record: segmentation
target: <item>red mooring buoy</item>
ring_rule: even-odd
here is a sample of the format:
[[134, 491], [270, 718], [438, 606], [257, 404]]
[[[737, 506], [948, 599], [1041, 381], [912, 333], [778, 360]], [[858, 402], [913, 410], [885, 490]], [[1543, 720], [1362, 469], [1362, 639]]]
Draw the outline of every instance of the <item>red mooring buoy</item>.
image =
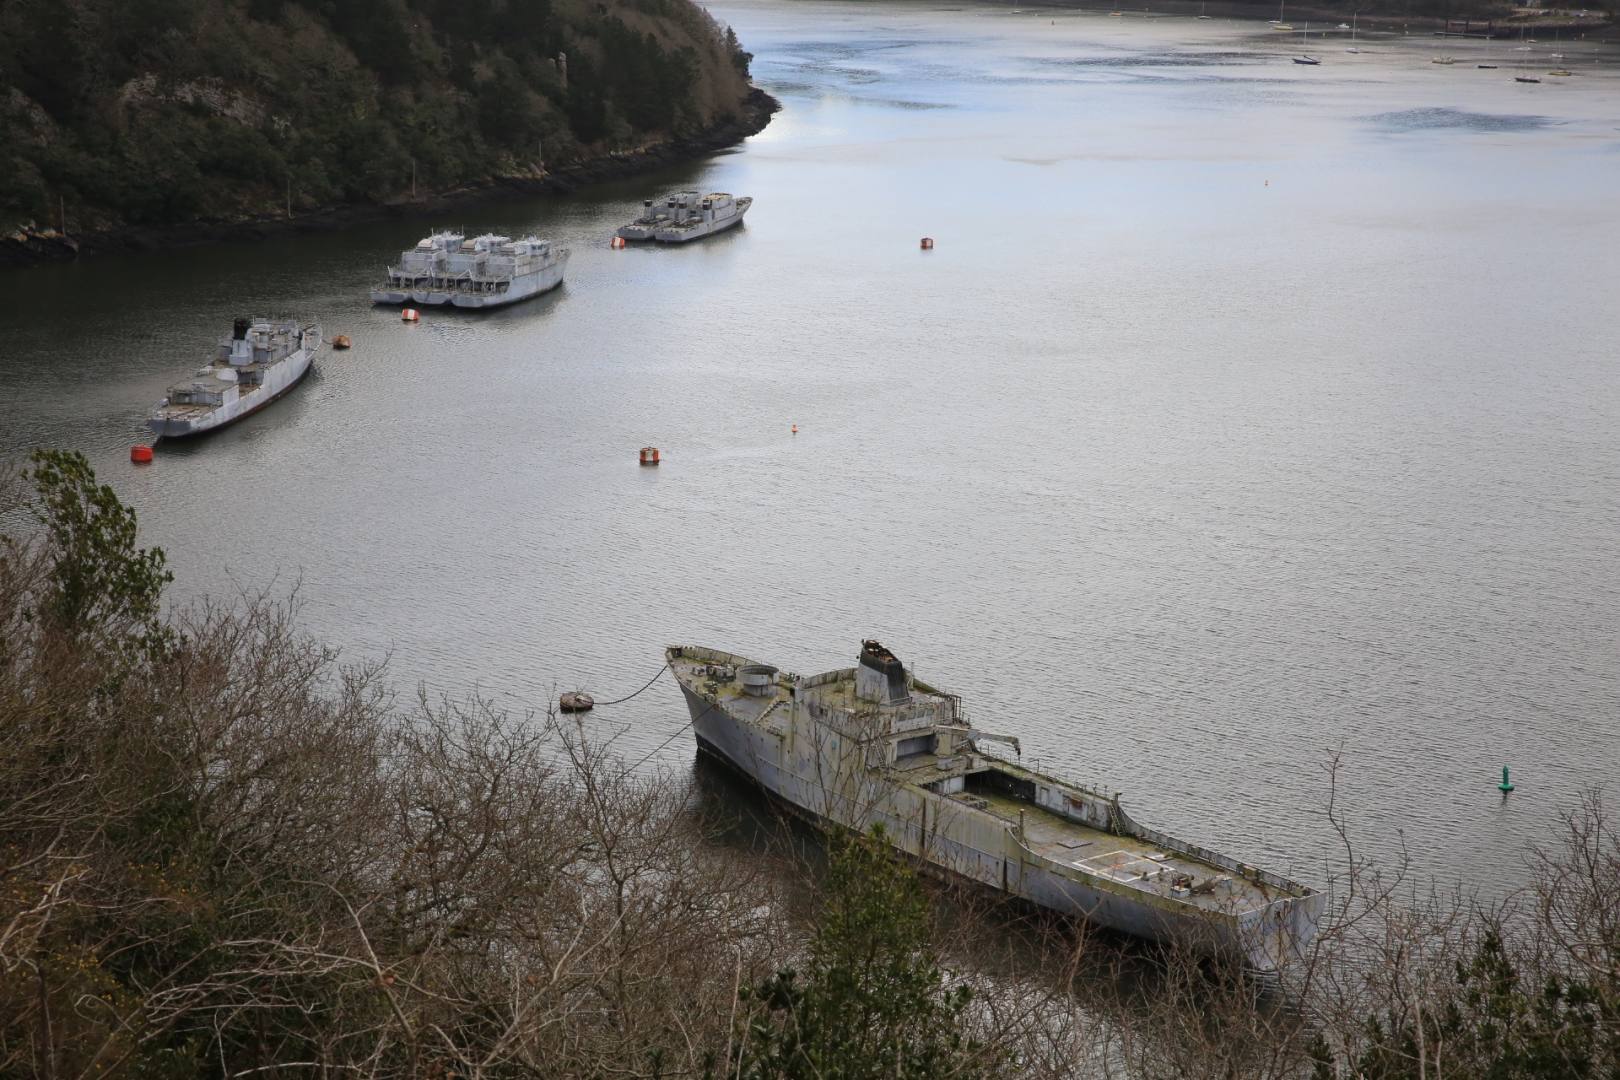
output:
[[610, 247], [614, 249], [622, 249], [627, 246], [625, 238], [618, 236], [614, 236], [611, 241]]
[[131, 448], [130, 457], [132, 462], [141, 464], [152, 463], [154, 455], [152, 448], [146, 445], [136, 445]]
[[931, 237], [923, 237], [920, 242], [920, 246], [922, 250], [933, 250], [935, 242]]
[[402, 321], [414, 323], [419, 321], [419, 310], [412, 308], [404, 308], [402, 311]]
[[658, 448], [649, 446], [641, 448], [640, 455], [640, 464], [644, 466], [652, 465], [655, 466], [660, 463], [660, 452]]

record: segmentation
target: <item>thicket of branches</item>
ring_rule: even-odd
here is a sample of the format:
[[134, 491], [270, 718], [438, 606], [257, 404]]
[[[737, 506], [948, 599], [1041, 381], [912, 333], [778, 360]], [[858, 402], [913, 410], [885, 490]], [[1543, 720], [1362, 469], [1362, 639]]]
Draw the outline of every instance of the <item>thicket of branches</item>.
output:
[[836, 839], [824, 860], [786, 842], [738, 857], [682, 775], [634, 772], [583, 728], [546, 715], [509, 716], [480, 703], [394, 702], [373, 665], [347, 665], [298, 631], [288, 605], [260, 597], [162, 615], [163, 556], [137, 547], [134, 517], [76, 455], [47, 453], [0, 489], [0, 1075], [51, 1077], [448, 1076], [1029, 1077], [1530, 1078], [1620, 1076], [1620, 854], [1595, 798], [1573, 812], [1563, 841], [1538, 856], [1533, 889], [1510, 906], [1482, 909], [1457, 896], [1415, 896], [1407, 879], [1359, 864], [1347, 839], [1345, 869], [1317, 946], [1275, 988], [1193, 958], [1095, 940], [1081, 927], [969, 893], [926, 887], [874, 837]]

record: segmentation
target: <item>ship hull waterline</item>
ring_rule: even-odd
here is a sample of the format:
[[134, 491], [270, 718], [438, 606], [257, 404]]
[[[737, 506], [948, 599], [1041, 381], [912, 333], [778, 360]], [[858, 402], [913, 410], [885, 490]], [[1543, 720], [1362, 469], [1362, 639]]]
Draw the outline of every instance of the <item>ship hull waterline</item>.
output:
[[652, 238], [656, 243], [673, 244], [683, 244], [713, 236], [742, 224], [746, 210], [713, 224], [701, 232], [662, 228], [655, 231]]
[[963, 820], [949, 803], [908, 789], [871, 798], [856, 815], [848, 812], [853, 800], [828, 792], [825, 778], [811, 778], [782, 767], [780, 738], [731, 717], [725, 708], [705, 699], [682, 680], [681, 687], [699, 748], [757, 786], [767, 796], [820, 827], [866, 827], [881, 823], [893, 846], [943, 876], [968, 881], [1114, 931], [1232, 959], [1257, 972], [1271, 974], [1297, 960], [1310, 937], [1324, 898], [1318, 893], [1285, 899], [1252, 910], [1223, 914], [1175, 912], [1059, 871], [1000, 828]]
[[[307, 355], [298, 369], [289, 377], [288, 381], [262, 398], [249, 402], [245, 408], [218, 419], [213, 418], [225, 408], [217, 409], [201, 422], [149, 418], [148, 425], [154, 436], [154, 440], [177, 440], [197, 437], [214, 433], [254, 415], [278, 401], [300, 385], [314, 367], [313, 355]], [[292, 357], [282, 363], [295, 363]]]

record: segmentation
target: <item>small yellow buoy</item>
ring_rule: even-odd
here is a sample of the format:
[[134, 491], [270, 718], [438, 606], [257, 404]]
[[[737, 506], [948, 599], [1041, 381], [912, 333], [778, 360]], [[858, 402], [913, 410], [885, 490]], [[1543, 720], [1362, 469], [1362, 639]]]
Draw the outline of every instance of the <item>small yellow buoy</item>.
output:
[[351, 347], [351, 339], [346, 335], [339, 335], [334, 337], [332, 343], [332, 347], [337, 350], [345, 350]]

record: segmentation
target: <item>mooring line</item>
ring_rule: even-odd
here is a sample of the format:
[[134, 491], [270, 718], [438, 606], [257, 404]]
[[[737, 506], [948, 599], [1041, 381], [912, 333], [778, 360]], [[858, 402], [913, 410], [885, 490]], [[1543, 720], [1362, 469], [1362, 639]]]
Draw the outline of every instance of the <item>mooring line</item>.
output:
[[596, 707], [615, 705], [630, 700], [651, 687], [669, 668], [667, 661], [659, 670], [655, 676], [639, 689], [626, 697], [610, 701], [594, 703]]

